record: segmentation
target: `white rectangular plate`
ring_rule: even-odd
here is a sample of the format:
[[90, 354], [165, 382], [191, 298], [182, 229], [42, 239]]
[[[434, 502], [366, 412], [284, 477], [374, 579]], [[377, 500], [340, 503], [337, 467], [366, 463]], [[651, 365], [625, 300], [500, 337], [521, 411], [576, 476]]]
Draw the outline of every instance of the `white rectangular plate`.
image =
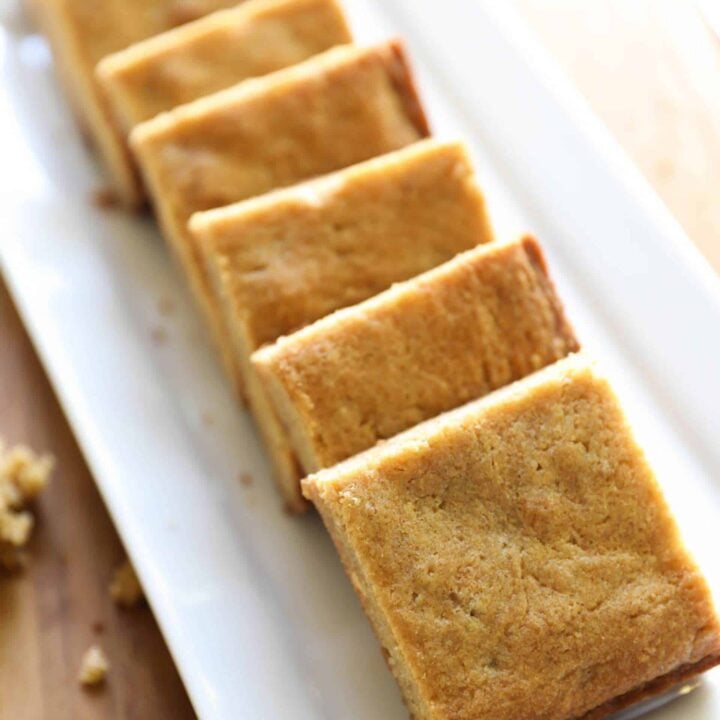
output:
[[[12, 1], [4, 10], [0, 50], [1, 261], [4, 274], [138, 571], [198, 713], [204, 720], [404, 718], [408, 715], [318, 517], [291, 518], [282, 513], [260, 446], [247, 416], [237, 407], [209, 349], [202, 326], [151, 222], [93, 208], [88, 199], [100, 180], [53, 79], [47, 50]], [[434, 124], [440, 135], [465, 137], [471, 144], [500, 235], [531, 228], [543, 241], [569, 312], [586, 344], [603, 360], [618, 384], [693, 547], [717, 588], [720, 505], [720, 298], [717, 280], [633, 168], [502, 4], [451, 0], [350, 0], [347, 4], [360, 39], [367, 42], [399, 33], [408, 40]], [[660, 711], [656, 717], [706, 720], [720, 717], [720, 683], [715, 675], [700, 690]], [[238, 480], [243, 472], [255, 479], [249, 488]]]

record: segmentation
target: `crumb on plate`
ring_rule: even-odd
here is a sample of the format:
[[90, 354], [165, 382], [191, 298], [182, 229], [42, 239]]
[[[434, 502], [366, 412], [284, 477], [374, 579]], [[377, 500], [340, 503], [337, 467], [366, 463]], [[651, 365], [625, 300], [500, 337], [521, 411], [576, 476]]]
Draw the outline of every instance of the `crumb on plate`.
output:
[[118, 207], [120, 203], [120, 200], [116, 193], [112, 188], [106, 187], [101, 187], [94, 190], [91, 195], [91, 201], [92, 205], [102, 210], [110, 210]]
[[168, 341], [168, 336], [167, 332], [165, 328], [161, 326], [154, 326], [151, 330], [151, 339], [154, 344], [158, 346], [164, 345]]
[[158, 299], [157, 305], [159, 314], [163, 317], [169, 317], [173, 315], [175, 311], [175, 304], [172, 298], [164, 295]]

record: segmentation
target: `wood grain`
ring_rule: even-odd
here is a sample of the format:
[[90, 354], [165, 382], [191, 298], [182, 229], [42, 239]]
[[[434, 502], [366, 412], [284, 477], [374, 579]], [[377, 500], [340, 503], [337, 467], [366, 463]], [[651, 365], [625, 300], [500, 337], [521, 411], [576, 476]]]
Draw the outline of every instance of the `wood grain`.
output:
[[[39, 526], [32, 545], [32, 563], [24, 576], [0, 579], [0, 720], [180, 720], [195, 717], [148, 608], [122, 613], [108, 599], [106, 587], [114, 567], [124, 553], [67, 425], [4, 288], [0, 286], [0, 434], [55, 453], [59, 461], [54, 483], [39, 505]], [[513, 0], [653, 184], [706, 256], [720, 269], [720, 49], [688, 1], [675, 0]], [[90, 694], [77, 687], [76, 676], [81, 655], [92, 641], [101, 644], [113, 664], [106, 688]]]
[[[195, 717], [149, 608], [145, 607], [123, 612], [108, 598], [107, 585], [124, 552], [72, 435], [4, 287], [0, 285], [0, 434], [10, 441], [22, 441], [39, 450], [54, 452], [59, 462], [51, 486], [38, 505], [38, 526], [31, 545], [31, 563], [26, 572], [16, 577], [0, 577], [0, 720], [183, 720]], [[112, 665], [106, 686], [98, 691], [82, 691], [76, 679], [82, 654], [91, 643], [98, 643], [106, 652]]]
[[610, 129], [714, 267], [720, 272], [720, 43], [689, 0], [515, 0], [515, 4]]

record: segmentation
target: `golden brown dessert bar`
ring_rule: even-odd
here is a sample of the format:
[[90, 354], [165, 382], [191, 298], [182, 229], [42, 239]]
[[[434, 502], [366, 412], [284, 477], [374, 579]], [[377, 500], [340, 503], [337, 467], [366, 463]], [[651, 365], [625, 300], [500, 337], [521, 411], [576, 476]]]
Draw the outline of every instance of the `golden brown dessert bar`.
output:
[[229, 87], [247, 78], [261, 76], [297, 63], [334, 46], [351, 42], [351, 34], [337, 0], [249, 0], [235, 8], [220, 11], [132, 46], [104, 59], [97, 68], [98, 77], [122, 130], [127, 134], [136, 125], [168, 110]]
[[396, 41], [369, 48], [342, 45], [296, 65], [259, 78], [252, 79], [159, 116], [136, 127], [130, 137], [166, 236], [181, 262], [194, 293], [205, 310], [229, 371], [234, 372], [231, 349], [220, 317], [211, 300], [208, 280], [196, 243], [186, 224], [193, 213], [229, 204], [316, 176], [325, 174], [410, 144], [428, 133], [402, 47]]
[[250, 405], [273, 457], [276, 474], [288, 507], [296, 511], [304, 508], [299, 486], [300, 469], [281, 425], [278, 421], [250, 364], [250, 354], [261, 346], [317, 320], [339, 308], [352, 305], [446, 261], [461, 252], [493, 239], [483, 200], [464, 144], [429, 139], [350, 168], [234, 205], [194, 215], [189, 225], [206, 263], [216, 306], [221, 309]]
[[341, 310], [290, 336], [256, 352], [252, 358], [277, 413], [289, 433], [294, 448], [306, 473], [325, 468], [427, 419], [465, 403], [520, 378], [579, 348], [548, 275], [542, 253], [535, 239], [525, 238], [511, 243], [484, 245], [462, 254], [441, 266], [353, 307]]
[[83, 0], [30, 0], [30, 6], [41, 30], [47, 35], [53, 50], [55, 65], [84, 131], [100, 154], [110, 173], [115, 192], [122, 201], [129, 206], [137, 205], [142, 199], [140, 185], [122, 134], [118, 129], [95, 77], [95, 68], [99, 61], [108, 55], [180, 24], [191, 21], [216, 10], [236, 5], [238, 0], [106, 0], [100, 4]]
[[569, 357], [511, 386], [436, 419], [304, 481], [304, 491], [320, 509], [415, 720], [561, 720], [601, 718], [720, 662], [720, 627], [706, 583], [684, 547], [656, 480], [609, 384], [583, 355]]

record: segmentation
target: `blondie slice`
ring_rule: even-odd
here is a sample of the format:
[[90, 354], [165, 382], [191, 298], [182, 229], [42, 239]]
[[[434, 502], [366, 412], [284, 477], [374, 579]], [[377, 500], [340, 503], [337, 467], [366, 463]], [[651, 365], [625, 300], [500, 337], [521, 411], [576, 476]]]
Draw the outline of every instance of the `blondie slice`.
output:
[[417, 278], [401, 284], [361, 304], [337, 312], [296, 333], [256, 352], [252, 358], [306, 473], [313, 472], [347, 458], [422, 421], [463, 404], [522, 377], [579, 348], [549, 277], [540, 248], [534, 239], [526, 238], [512, 243], [482, 245]]
[[116, 124], [95, 76], [96, 65], [104, 57], [180, 24], [191, 21], [216, 10], [236, 5], [238, 0], [106, 0], [100, 4], [83, 0], [30, 0], [30, 6], [41, 30], [47, 35], [53, 50], [55, 65], [83, 129], [100, 154], [110, 173], [116, 195], [129, 206], [138, 205], [142, 198], [141, 188], [123, 136]]
[[411, 278], [452, 258], [457, 254], [493, 238], [482, 194], [474, 178], [471, 162], [462, 143], [424, 140], [403, 149], [314, 180], [227, 207], [194, 215], [189, 225], [207, 265], [215, 302], [233, 341], [233, 354], [242, 374], [248, 399], [274, 460], [276, 474], [289, 508], [301, 510], [300, 471], [289, 443], [250, 364], [250, 356], [257, 348], [341, 308], [360, 302], [388, 288], [392, 283]]
[[137, 126], [130, 137], [166, 236], [179, 258], [191, 286], [207, 314], [227, 366], [233, 371], [232, 355], [222, 321], [211, 300], [209, 283], [196, 242], [187, 227], [188, 220], [194, 212], [222, 206], [347, 166], [399, 148], [428, 134], [428, 129], [415, 91], [402, 47], [396, 41], [369, 48], [342, 45], [296, 65], [259, 78], [247, 80], [231, 88], [170, 111]]
[[247, 78], [261, 76], [297, 63], [334, 46], [351, 42], [351, 34], [337, 0], [250, 0], [234, 8], [220, 11], [132, 46], [104, 59], [97, 68], [98, 77], [122, 130], [127, 134], [136, 125], [165, 111], [229, 87]]
[[320, 510], [378, 635], [415, 720], [547, 720], [598, 719], [720, 663], [720, 627], [706, 583], [684, 547], [658, 485], [607, 381], [583, 356], [573, 356], [475, 402], [430, 421], [382, 445], [303, 481], [304, 490]]

